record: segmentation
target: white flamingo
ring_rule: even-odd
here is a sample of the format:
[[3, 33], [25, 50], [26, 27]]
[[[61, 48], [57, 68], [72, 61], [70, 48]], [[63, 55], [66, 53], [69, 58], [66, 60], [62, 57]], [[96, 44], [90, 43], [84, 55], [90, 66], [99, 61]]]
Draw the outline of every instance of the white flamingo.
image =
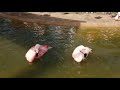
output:
[[115, 17], [115, 20], [118, 20], [120, 15], [120, 13], [119, 11]]
[[77, 47], [76, 47], [73, 52], [72, 55], [72, 56], [76, 62], [80, 62], [85, 59], [88, 55], [88, 54], [92, 52], [92, 49], [88, 47], [83, 47], [85, 46], [81, 45]]

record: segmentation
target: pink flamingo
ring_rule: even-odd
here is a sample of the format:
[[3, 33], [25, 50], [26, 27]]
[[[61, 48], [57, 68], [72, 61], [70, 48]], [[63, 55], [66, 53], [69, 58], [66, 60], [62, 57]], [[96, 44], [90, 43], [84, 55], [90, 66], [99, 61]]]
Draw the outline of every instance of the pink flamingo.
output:
[[35, 46], [31, 47], [25, 55], [25, 56], [27, 60], [27, 61], [31, 63], [37, 59], [41, 58], [48, 50], [52, 48], [53, 47], [51, 47], [47, 45], [42, 45], [36, 44]]

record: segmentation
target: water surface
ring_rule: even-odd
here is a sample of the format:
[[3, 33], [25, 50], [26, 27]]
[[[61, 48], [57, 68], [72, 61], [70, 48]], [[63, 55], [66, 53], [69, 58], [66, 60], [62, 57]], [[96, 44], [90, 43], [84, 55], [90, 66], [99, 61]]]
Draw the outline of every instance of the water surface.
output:
[[[105, 28], [103, 27], [99, 28], [77, 29], [74, 27], [55, 26], [47, 25], [39, 25], [36, 23], [31, 23], [18, 21], [9, 19], [1, 18], [0, 19], [0, 71], [0, 77], [2, 78], [6, 77], [13, 78], [62, 78], [84, 78], [109, 77], [120, 77], [120, 29], [118, 28]], [[24, 56], [28, 49], [32, 46], [36, 44], [37, 43], [42, 44], [46, 44], [52, 46], [53, 48], [46, 53], [43, 57], [32, 64], [30, 66]], [[81, 45], [87, 46], [93, 49], [93, 51], [85, 61], [85, 62], [80, 63], [76, 63], [72, 57], [71, 55], [76, 46]]]

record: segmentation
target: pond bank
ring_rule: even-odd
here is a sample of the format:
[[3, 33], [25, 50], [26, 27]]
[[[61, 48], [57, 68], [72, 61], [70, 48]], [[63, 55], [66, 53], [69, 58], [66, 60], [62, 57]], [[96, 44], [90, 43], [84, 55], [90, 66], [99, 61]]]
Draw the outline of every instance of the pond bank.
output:
[[67, 13], [63, 13], [59, 12], [51, 13], [47, 12], [43, 13], [39, 12], [27, 12], [30, 13], [38, 15], [47, 15], [47, 14], [51, 16], [51, 17], [55, 17], [65, 19], [73, 20], [84, 21], [84, 23], [80, 23], [82, 24], [79, 26], [84, 27], [120, 27], [120, 21], [115, 21], [114, 18], [116, 14], [110, 14], [100, 13], [102, 12], [98, 13], [71, 13], [73, 12]]
[[2, 12], [1, 11], [0, 16], [12, 18], [24, 21], [30, 22], [34, 22], [42, 24], [57, 25], [72, 26], [76, 26], [81, 28], [88, 27], [120, 27], [120, 21], [115, 21], [114, 19], [115, 13], [114, 15], [110, 14], [98, 13], [78, 13], [70, 12], [66, 13], [62, 12]]

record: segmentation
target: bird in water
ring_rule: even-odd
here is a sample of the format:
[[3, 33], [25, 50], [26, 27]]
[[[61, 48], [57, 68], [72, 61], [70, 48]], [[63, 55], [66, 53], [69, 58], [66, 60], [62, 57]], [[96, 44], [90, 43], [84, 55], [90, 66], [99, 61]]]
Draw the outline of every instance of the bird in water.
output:
[[72, 54], [72, 56], [76, 62], [80, 62], [86, 58], [89, 54], [90, 53], [92, 52], [92, 49], [88, 47], [85, 47], [82, 45], [78, 46], [74, 49], [74, 50]]
[[47, 54], [47, 51], [53, 47], [46, 45], [44, 45], [36, 44], [36, 45], [30, 48], [25, 55], [25, 57], [29, 63], [31, 63], [37, 59], [41, 58], [46, 52]]

